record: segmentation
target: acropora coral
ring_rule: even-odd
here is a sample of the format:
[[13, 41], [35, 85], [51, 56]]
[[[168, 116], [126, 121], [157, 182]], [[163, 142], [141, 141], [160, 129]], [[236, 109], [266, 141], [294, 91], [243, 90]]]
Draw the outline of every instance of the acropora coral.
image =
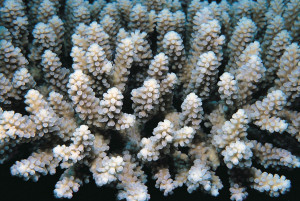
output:
[[228, 172], [230, 199], [238, 201], [246, 199], [251, 188], [275, 197], [290, 191], [291, 179], [280, 174], [280, 169], [300, 168], [299, 148], [300, 144], [300, 50], [299, 46], [300, 32], [300, 0], [227, 0], [215, 1], [185, 0], [118, 0], [112, 1], [96, 0], [0, 0], [0, 164], [18, 159], [10, 168], [12, 175], [37, 182], [42, 175], [52, 175], [64, 170], [54, 188], [54, 197], [59, 198], [72, 198], [81, 186], [93, 180], [98, 187], [107, 185], [118, 189], [116, 200], [143, 201], [151, 198], [146, 181], [153, 180], [164, 196], [171, 195], [176, 188], [183, 187], [190, 193], [200, 190], [213, 196], [218, 196], [225, 184], [216, 172], [221, 168], [226, 168]]

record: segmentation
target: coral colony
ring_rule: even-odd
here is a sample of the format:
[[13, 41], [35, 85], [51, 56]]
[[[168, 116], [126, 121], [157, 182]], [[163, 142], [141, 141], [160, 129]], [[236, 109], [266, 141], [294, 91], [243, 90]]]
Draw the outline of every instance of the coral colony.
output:
[[[224, 0], [216, 2], [194, 0], [190, 1], [168, 0], [120, 0], [112, 1], [96, 0], [92, 1], [82, 0], [0, 0], [0, 148], [0, 164], [25, 156], [11, 166], [11, 174], [27, 180], [38, 181], [41, 175], [54, 174], [60, 169], [65, 170], [53, 189], [56, 198], [71, 198], [80, 187], [93, 179], [98, 187], [109, 185], [118, 189], [117, 199], [125, 199], [129, 201], [141, 201], [150, 200], [146, 181], [152, 179], [165, 196], [182, 186], [190, 193], [200, 190], [216, 197], [224, 186], [216, 172], [219, 167], [226, 167], [228, 172], [231, 200], [244, 200], [251, 188], [275, 197], [285, 193], [291, 188], [291, 181], [283, 175], [269, 172], [268, 168], [275, 170], [282, 168], [299, 168], [300, 161], [293, 148], [300, 144], [300, 113], [298, 109], [300, 85], [300, 49], [298, 44], [300, 37], [300, 0], [244, 0], [236, 1]], [[295, 142], [290, 144], [281, 142], [286, 138]], [[143, 172], [151, 166], [150, 174]], [[22, 150], [32, 153], [25, 155]]]

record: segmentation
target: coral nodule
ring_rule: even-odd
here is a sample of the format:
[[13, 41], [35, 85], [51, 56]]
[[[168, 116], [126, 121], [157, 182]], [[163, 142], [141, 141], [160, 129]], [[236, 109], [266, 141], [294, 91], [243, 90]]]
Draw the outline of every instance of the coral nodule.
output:
[[41, 176], [64, 171], [54, 188], [55, 198], [72, 198], [82, 185], [94, 179], [96, 186], [110, 185], [118, 189], [117, 200], [142, 201], [151, 199], [146, 182], [153, 178], [156, 187], [166, 196], [173, 193], [175, 188], [184, 187], [190, 193], [199, 190], [217, 197], [224, 185], [216, 172], [218, 168], [228, 169], [230, 199], [238, 201], [246, 199], [250, 188], [276, 197], [287, 192], [291, 187], [291, 180], [279, 172], [280, 168], [300, 168], [299, 148], [300, 144], [300, 49], [298, 43], [300, 39], [300, 0], [238, 0], [205, 1], [195, 0], [186, 1], [172, 0], [117, 0], [113, 1], [97, 0], [0, 0], [0, 164], [18, 159], [10, 168], [12, 175], [28, 180], [38, 181]]

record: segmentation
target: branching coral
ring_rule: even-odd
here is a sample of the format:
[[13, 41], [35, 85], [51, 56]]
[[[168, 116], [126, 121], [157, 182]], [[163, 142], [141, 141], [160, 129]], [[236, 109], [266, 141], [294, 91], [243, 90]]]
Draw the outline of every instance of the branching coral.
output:
[[[168, 0], [119, 0], [107, 2], [103, 0], [68, 0], [64, 1], [46, 0], [1, 0], [0, 8], [0, 164], [19, 158], [11, 167], [11, 174], [27, 180], [38, 181], [42, 175], [55, 174], [60, 169], [64, 170], [55, 187], [54, 194], [56, 198], [72, 198], [79, 188], [93, 178], [98, 187], [108, 185], [118, 189], [116, 198], [131, 201], [143, 201], [151, 199], [147, 185], [147, 177], [155, 180], [155, 187], [160, 189], [164, 196], [171, 194], [179, 187], [185, 187], [189, 193], [199, 190], [217, 197], [225, 185], [217, 174], [218, 169], [228, 169], [230, 200], [244, 200], [248, 195], [248, 187], [276, 197], [289, 191], [291, 184], [290, 178], [280, 175], [279, 168], [299, 168], [300, 115], [299, 108], [300, 93], [299, 0], [257, 0], [221, 1], [216, 2], [195, 0], [190, 1]], [[270, 167], [276, 172], [268, 173], [265, 169]], [[283, 143], [287, 138], [291, 144]]]

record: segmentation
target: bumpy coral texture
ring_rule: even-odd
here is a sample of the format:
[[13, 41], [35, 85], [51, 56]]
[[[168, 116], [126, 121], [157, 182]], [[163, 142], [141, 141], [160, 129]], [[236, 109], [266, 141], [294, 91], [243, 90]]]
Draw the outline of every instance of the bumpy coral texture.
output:
[[[108, 186], [117, 188], [116, 200], [145, 201], [151, 198], [146, 181], [152, 180], [165, 197], [182, 187], [189, 193], [200, 191], [216, 197], [222, 191], [229, 191], [231, 200], [240, 201], [246, 199], [251, 188], [275, 198], [291, 190], [293, 178], [281, 174], [281, 168], [299, 168], [300, 132], [300, 49], [299, 45], [300, 31], [300, 0], [294, 0], [223, 0], [219, 1], [141, 0], [0, 0], [0, 164], [17, 160], [11, 167], [11, 175], [36, 182], [44, 175], [64, 171], [54, 188], [54, 197], [59, 198], [71, 198], [84, 185], [93, 180], [98, 187]], [[219, 170], [228, 172], [229, 189], [224, 189], [225, 184], [218, 174]]]

